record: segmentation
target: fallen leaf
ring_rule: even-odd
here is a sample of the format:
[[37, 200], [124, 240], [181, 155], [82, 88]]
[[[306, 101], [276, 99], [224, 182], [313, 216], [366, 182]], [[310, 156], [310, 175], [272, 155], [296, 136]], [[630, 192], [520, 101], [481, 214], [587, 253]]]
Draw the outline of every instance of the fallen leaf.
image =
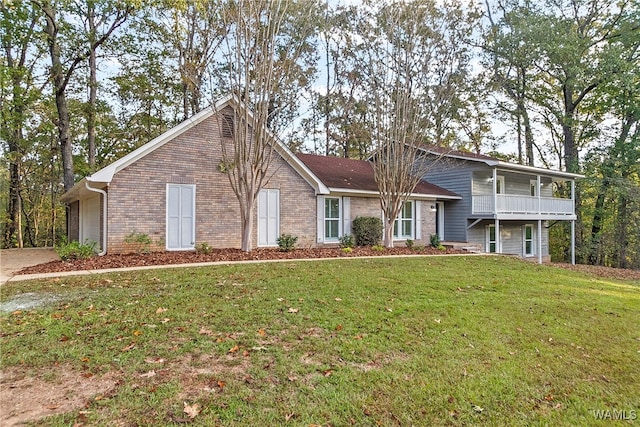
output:
[[212, 331], [203, 327], [201, 327], [200, 331], [199, 329], [199, 334], [201, 335], [205, 335], [210, 336], [214, 333]]
[[435, 322], [439, 324], [441, 323], [441, 319], [434, 319], [434, 323]]
[[295, 418], [295, 413], [293, 413], [285, 415], [285, 421], [290, 421], [294, 416]]
[[394, 310], [391, 308], [387, 307], [386, 310], [387, 312], [391, 312]]
[[170, 321], [172, 319], [168, 318], [165, 318], [160, 322], [164, 324]]
[[161, 364], [165, 362], [165, 359], [155, 357], [157, 358], [146, 358], [144, 361], [149, 364]]
[[343, 300], [340, 298], [336, 297], [334, 300], [338, 302], [341, 302]]
[[290, 313], [298, 313], [299, 309], [297, 308], [289, 308], [288, 311]]
[[155, 370], [151, 370], [146, 373], [138, 375], [143, 378], [150, 378], [156, 376], [156, 374]]
[[128, 346], [125, 347], [120, 351], [125, 352], [132, 350], [134, 348], [135, 348], [136, 343], [134, 343], [136, 342], [132, 343]]
[[277, 298], [277, 301], [282, 302], [286, 301], [285, 300], [284, 298]]
[[265, 336], [266, 335], [266, 331], [265, 330], [261, 328], [261, 329], [258, 330], [258, 334], [261, 336]]
[[239, 346], [238, 345], [234, 345], [228, 352], [229, 353], [235, 353], [239, 350]]
[[133, 333], [134, 336], [138, 336], [142, 334], [142, 331], [138, 330], [135, 330]]
[[335, 330], [337, 331], [341, 331], [343, 328], [342, 324], [340, 324], [336, 326]]
[[182, 402], [184, 403], [184, 407], [183, 411], [190, 419], [194, 419], [201, 411], [200, 405], [196, 403], [192, 405], [187, 404], [187, 402]]
[[478, 413], [482, 413], [484, 410], [484, 408], [477, 406], [479, 405], [474, 405], [473, 408], [474, 411]]
[[168, 309], [163, 307], [159, 307], [156, 311], [157, 314], [164, 313], [164, 312], [168, 311]]

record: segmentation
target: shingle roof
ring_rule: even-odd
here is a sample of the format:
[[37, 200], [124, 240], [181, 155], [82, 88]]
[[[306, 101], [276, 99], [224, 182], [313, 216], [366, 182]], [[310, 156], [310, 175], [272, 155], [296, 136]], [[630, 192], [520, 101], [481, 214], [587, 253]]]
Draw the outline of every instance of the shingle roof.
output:
[[[330, 188], [356, 191], [377, 192], [378, 188], [374, 176], [374, 171], [371, 163], [367, 161], [327, 156], [298, 153], [298, 157], [320, 180], [324, 185]], [[459, 197], [457, 194], [425, 181], [421, 181], [414, 190], [414, 193], [429, 195], [449, 197]]]

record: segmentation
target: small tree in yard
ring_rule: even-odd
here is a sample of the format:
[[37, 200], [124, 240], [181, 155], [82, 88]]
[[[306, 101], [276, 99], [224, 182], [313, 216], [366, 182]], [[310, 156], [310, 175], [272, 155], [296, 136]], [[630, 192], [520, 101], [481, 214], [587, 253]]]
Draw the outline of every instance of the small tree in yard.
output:
[[243, 251], [248, 252], [252, 249], [253, 219], [258, 195], [267, 179], [277, 138], [292, 118], [298, 99], [300, 88], [310, 84], [311, 76], [315, 73], [316, 53], [312, 42], [319, 19], [313, 17], [320, 9], [315, 0], [237, 0], [223, 15], [228, 32], [223, 47], [223, 66], [221, 72], [221, 87], [232, 94], [240, 108], [236, 108], [234, 113], [221, 112], [220, 126], [223, 137], [221, 170], [226, 172], [233, 190], [239, 202]]
[[466, 37], [464, 21], [469, 17], [458, 7], [440, 7], [432, 0], [420, 0], [412, 2], [402, 2], [386, 3], [374, 10], [373, 15], [361, 21], [364, 35], [362, 61], [369, 85], [368, 98], [372, 139], [374, 146], [373, 165], [380, 196], [380, 202], [384, 217], [384, 246], [393, 247], [394, 224], [404, 203], [433, 164], [433, 157], [425, 156], [425, 144], [443, 145], [443, 129], [455, 113], [456, 95], [465, 78], [467, 63], [466, 47], [461, 43]]

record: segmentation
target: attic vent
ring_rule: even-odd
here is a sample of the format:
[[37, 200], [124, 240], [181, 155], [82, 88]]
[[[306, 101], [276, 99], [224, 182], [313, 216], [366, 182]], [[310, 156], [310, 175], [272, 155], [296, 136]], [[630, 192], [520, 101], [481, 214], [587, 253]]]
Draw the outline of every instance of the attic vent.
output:
[[221, 126], [221, 132], [223, 138], [234, 138], [234, 118], [232, 114], [227, 113], [222, 115]]

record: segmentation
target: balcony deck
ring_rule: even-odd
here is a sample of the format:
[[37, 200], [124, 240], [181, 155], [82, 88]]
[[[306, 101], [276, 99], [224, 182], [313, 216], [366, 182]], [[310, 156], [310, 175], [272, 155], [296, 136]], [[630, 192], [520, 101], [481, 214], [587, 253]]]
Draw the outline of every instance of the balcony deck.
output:
[[495, 196], [490, 194], [488, 195], [472, 195], [472, 215], [488, 215], [508, 218], [508, 217], [528, 219], [533, 219], [537, 218], [546, 219], [575, 219], [574, 200], [570, 199], [551, 197], [536, 197], [520, 195], [510, 195], [500, 194]]

